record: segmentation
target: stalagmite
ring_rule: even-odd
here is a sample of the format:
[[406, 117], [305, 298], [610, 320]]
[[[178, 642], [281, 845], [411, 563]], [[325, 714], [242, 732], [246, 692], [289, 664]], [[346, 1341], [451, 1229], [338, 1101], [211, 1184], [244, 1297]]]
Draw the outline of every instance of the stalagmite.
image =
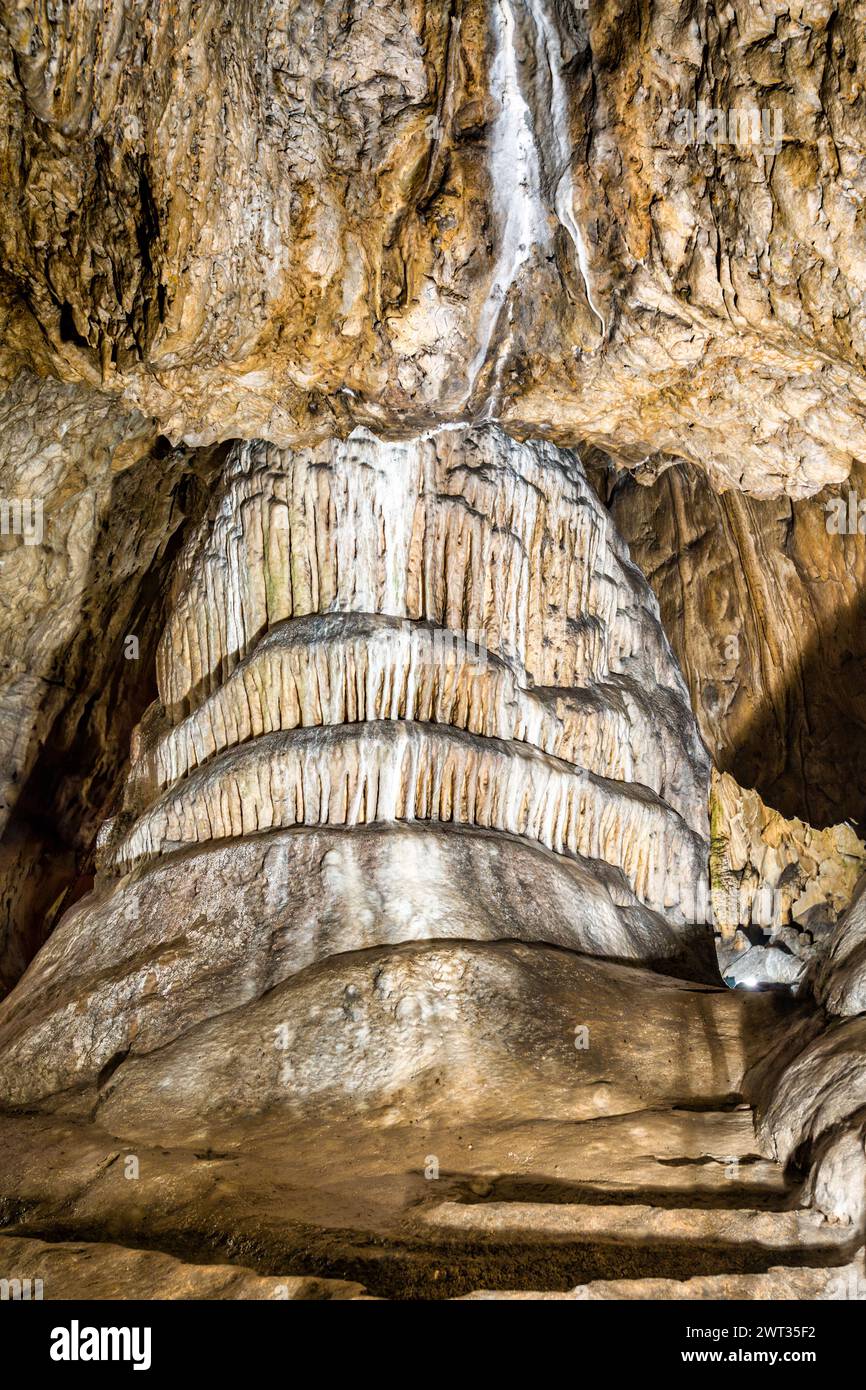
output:
[[[452, 937], [448, 910], [433, 910], [446, 878], [480, 874], [487, 855], [511, 885], [490, 914], [479, 899], [459, 918], [461, 938], [489, 943], [517, 937], [676, 969], [692, 978], [715, 979], [709, 928], [695, 910], [707, 896], [709, 766], [648, 587], [631, 565], [574, 454], [515, 440], [488, 424], [388, 444], [365, 431], [298, 454], [245, 444], [229, 451], [206, 514], [179, 557], [157, 663], [160, 696], [135, 733], [124, 808], [100, 835], [103, 904], [70, 918], [53, 940], [6, 1024], [7, 1083], [18, 1100], [45, 1091], [44, 1069], [23, 1064], [44, 1049], [49, 1023], [52, 1087], [62, 1053], [78, 1083], [97, 1080], [111, 1053], [135, 1052], [147, 1033], [130, 987], [140, 969], [161, 973], [159, 911], [147, 907], [145, 936], [115, 959], [104, 1005], [95, 1005], [104, 964], [92, 975], [92, 1022], [105, 1006], [117, 1014], [96, 1048], [53, 980], [52, 948], [90, 957], [106, 920], [126, 920], [143, 887], [177, 862], [195, 890], [168, 894], [174, 926], [189, 943], [207, 878], [208, 850], [245, 862], [252, 846], [258, 859], [242, 873], [263, 888], [277, 862], [285, 892], [315, 869], [307, 889], [342, 920], [330, 947], [297, 903], [285, 920], [268, 894], [252, 929], [266, 943], [274, 933], [298, 933], [293, 969], [356, 949]], [[512, 896], [521, 880], [538, 896], [546, 872], [550, 919]], [[190, 947], [211, 956], [218, 975], [228, 967], [216, 940]], [[443, 861], [434, 879], [420, 857], [426, 837]], [[363, 828], [369, 845], [360, 863], [350, 848]], [[403, 866], [386, 847], [393, 838]], [[311, 928], [321, 945], [304, 944]]]
[[246, 448], [231, 453], [207, 520], [181, 559], [174, 606], [157, 658], [162, 699], [138, 737], [125, 815], [103, 835], [103, 862], [124, 869], [183, 846], [297, 825], [450, 822], [519, 835], [560, 853], [602, 860], [618, 868], [642, 902], [684, 920], [705, 876], [707, 762], [684, 701], [684, 690], [645, 587], [638, 583], [584, 477], [578, 460], [547, 446], [518, 445], [492, 426], [389, 445], [364, 432], [301, 456]]

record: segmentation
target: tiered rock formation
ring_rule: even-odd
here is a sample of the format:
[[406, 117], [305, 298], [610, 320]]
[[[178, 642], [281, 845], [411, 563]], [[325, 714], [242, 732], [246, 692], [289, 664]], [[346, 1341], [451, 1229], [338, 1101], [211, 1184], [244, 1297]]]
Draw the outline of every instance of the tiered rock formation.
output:
[[[694, 910], [708, 899], [707, 795], [709, 767], [648, 587], [632, 567], [573, 454], [514, 441], [489, 425], [388, 445], [365, 433], [296, 455], [259, 444], [231, 450], [207, 515], [179, 558], [157, 664], [160, 694], [135, 739], [125, 809], [105, 829], [101, 859], [106, 873], [126, 875], [70, 915], [9, 1003], [1, 1072], [16, 1103], [96, 1077], [112, 1059], [152, 1050], [205, 1020], [218, 1004], [211, 986], [193, 1003], [200, 950], [220, 979], [219, 1010], [342, 953], [426, 940], [541, 942], [716, 980], [707, 926]], [[180, 933], [188, 945], [164, 962], [166, 938]], [[86, 1021], [68, 1010], [83, 986], [88, 999]], [[187, 981], [179, 1011], [173, 981]], [[142, 1005], [142, 970], [151, 981]]]
[[[178, 558], [157, 660], [160, 696], [135, 735], [125, 806], [103, 835], [101, 885], [65, 918], [0, 1012], [1, 1129], [13, 1159], [4, 1198], [29, 1212], [4, 1248], [68, 1290], [84, 1222], [101, 1270], [146, 1292], [158, 1268], [117, 1248], [140, 1243], [193, 1261], [185, 1270], [158, 1266], [174, 1291], [267, 1293], [246, 1269], [205, 1279], [200, 1270], [205, 1228], [219, 1249], [257, 1249], [259, 1273], [355, 1278], [376, 1294], [582, 1288], [579, 1297], [636, 1296], [664, 1293], [673, 1279], [695, 1276], [682, 1296], [769, 1296], [781, 1286], [814, 1297], [850, 1297], [860, 1278], [857, 1230], [794, 1209], [797, 1193], [777, 1165], [760, 1158], [745, 1097], [746, 1078], [784, 1035], [792, 1004], [720, 988], [709, 929], [695, 905], [707, 900], [709, 766], [647, 584], [633, 567], [574, 456], [484, 425], [387, 444], [364, 432], [303, 452], [249, 444], [230, 450], [206, 515]], [[235, 1165], [243, 1154], [243, 1210], [202, 1179], [194, 1155]], [[135, 1158], [137, 1184], [79, 1181], [114, 1152]], [[59, 1222], [67, 1240], [47, 1252], [37, 1239]], [[351, 1285], [323, 1283], [319, 1296], [352, 1296]]]
[[518, 445], [496, 429], [449, 431], [406, 445], [385, 445], [365, 433], [295, 456], [255, 445], [232, 452], [208, 520], [181, 560], [169, 623], [157, 657], [162, 711], [148, 721], [145, 749], [133, 765], [130, 808], [141, 811], [132, 827], [115, 836], [111, 859], [124, 868], [178, 846], [300, 824], [358, 825], [386, 821], [433, 821], [506, 831], [544, 846], [615, 865], [647, 906], [677, 913], [705, 876], [707, 761], [685, 701], [685, 692], [643, 582], [631, 569], [575, 458], [545, 446]]

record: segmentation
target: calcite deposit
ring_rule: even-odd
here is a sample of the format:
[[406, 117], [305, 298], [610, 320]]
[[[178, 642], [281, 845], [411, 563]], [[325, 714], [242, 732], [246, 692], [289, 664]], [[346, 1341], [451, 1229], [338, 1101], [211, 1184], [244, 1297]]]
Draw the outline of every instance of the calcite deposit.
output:
[[[522, 940], [681, 969], [692, 978], [716, 979], [708, 928], [696, 913], [707, 897], [709, 766], [649, 588], [632, 566], [573, 454], [513, 441], [495, 426], [436, 433], [396, 447], [366, 433], [308, 455], [244, 446], [229, 453], [206, 515], [179, 555], [157, 658], [158, 698], [136, 733], [125, 805], [100, 837], [105, 888], [67, 916], [6, 1006], [1, 1066], [7, 1098], [19, 1103], [98, 1078], [107, 1064], [158, 1048], [225, 1009], [237, 986], [225, 975], [241, 966], [240, 1007], [308, 968], [358, 950], [454, 938], [460, 947], [418, 957], [411, 974], [462, 976], [464, 942]], [[397, 1018], [419, 1023], [412, 986], [395, 983]], [[448, 883], [464, 892], [474, 877], [478, 889], [455, 911]], [[82, 1017], [67, 986], [71, 980], [90, 1000]], [[199, 1012], [193, 1001], [201, 971], [211, 977]], [[362, 1037], [388, 1031], [383, 1022], [361, 1026]], [[408, 1041], [399, 1066], [415, 1069]], [[148, 978], [144, 1013], [136, 990]], [[348, 1000], [367, 991], [345, 983]], [[165, 955], [167, 930], [179, 945]], [[183, 979], [182, 1010], [173, 1006]]]
[[544, 445], [517, 445], [497, 428], [446, 431], [402, 445], [382, 444], [365, 432], [307, 455], [244, 447], [230, 455], [209, 515], [179, 560], [172, 611], [157, 657], [161, 701], [139, 743], [150, 774], [133, 762], [131, 805], [105, 840], [111, 862], [129, 868], [173, 848], [295, 825], [438, 821], [504, 831], [555, 851], [612, 864], [645, 905], [683, 917], [706, 875], [708, 761], [688, 711], [686, 694], [645, 584], [632, 569], [576, 458]]
[[195, 444], [245, 435], [286, 445], [363, 424], [402, 430], [490, 410], [515, 431], [547, 432], [565, 444], [579, 436], [643, 468], [685, 457], [719, 480], [767, 497], [787, 488], [799, 497], [846, 476], [863, 451], [864, 167], [863, 39], [859, 0], [740, 0], [724, 6], [675, 0], [479, 0], [385, 3], [220, 3], [65, 0], [59, 11], [10, 1], [2, 7], [3, 368], [10, 377], [22, 366], [103, 387], [157, 419], [163, 434]]
[[663, 623], [686, 679], [701, 732], [719, 770], [730, 773], [743, 789], [756, 789], [768, 807], [820, 829], [851, 821], [860, 840], [866, 835], [866, 657], [863, 592], [866, 585], [866, 469], [856, 462], [846, 482], [799, 501], [784, 495], [762, 501], [735, 491], [715, 492], [700, 471], [680, 465], [667, 471], [655, 486], [641, 486], [606, 462], [592, 474], [634, 559], [649, 578], [658, 599]]
[[866, 489], [864, 32], [860, 0], [587, 0], [273, 0], [242, 7], [229, 0], [0, 0], [0, 1148], [0, 1292], [47, 1299], [866, 1299], [866, 752], [861, 609], [866, 570]]
[[710, 799], [712, 834], [710, 863], [713, 921], [720, 943], [720, 964], [725, 978], [755, 982], [766, 978], [795, 983], [822, 959], [832, 939], [835, 953], [840, 949], [833, 929], [859, 889], [866, 866], [866, 847], [848, 823], [819, 830], [796, 819], [788, 821], [764, 804], [756, 792], [742, 790], [729, 775], [714, 773]]

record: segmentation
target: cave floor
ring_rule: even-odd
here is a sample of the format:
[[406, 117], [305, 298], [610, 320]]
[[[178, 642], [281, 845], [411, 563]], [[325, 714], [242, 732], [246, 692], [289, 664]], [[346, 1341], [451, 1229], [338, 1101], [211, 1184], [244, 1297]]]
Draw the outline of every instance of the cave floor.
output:
[[46, 1298], [436, 1298], [537, 1295], [579, 1298], [836, 1298], [863, 1284], [859, 1235], [800, 1208], [798, 1187], [758, 1150], [749, 1107], [733, 1103], [724, 1109], [654, 1109], [578, 1122], [534, 1121], [505, 1126], [384, 1123], [381, 1115], [361, 1121], [289, 1123], [272, 1113], [227, 1131], [221, 1149], [128, 1145], [95, 1124], [55, 1116], [9, 1115], [0, 1119], [0, 1144], [6, 1156], [1, 1192], [0, 1277], [42, 1277]]

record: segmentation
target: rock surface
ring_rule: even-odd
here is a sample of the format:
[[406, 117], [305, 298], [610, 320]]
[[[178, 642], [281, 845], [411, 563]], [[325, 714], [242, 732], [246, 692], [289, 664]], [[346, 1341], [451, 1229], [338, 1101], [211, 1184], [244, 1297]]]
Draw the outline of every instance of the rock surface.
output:
[[863, 1155], [866, 1108], [866, 1066], [864, 1060], [866, 1021], [862, 1015], [852, 1019], [832, 1020], [778, 1069], [765, 1074], [763, 1095], [759, 1093], [759, 1133], [763, 1142], [784, 1164], [800, 1151], [811, 1156], [811, 1184], [814, 1198], [828, 1217], [862, 1224], [866, 1211], [866, 1160]]
[[713, 775], [710, 805], [713, 842], [712, 894], [715, 924], [725, 936], [742, 924], [754, 922], [774, 929], [817, 921], [832, 926], [849, 906], [866, 864], [866, 846], [847, 823], [819, 830], [798, 820], [787, 821], [776, 811], [764, 804], [756, 792], [741, 789], [728, 774]]
[[733, 490], [716, 493], [698, 468], [670, 468], [655, 486], [643, 487], [607, 466], [592, 472], [635, 561], [649, 578], [659, 602], [662, 620], [686, 679], [700, 730], [718, 768], [746, 788], [755, 788], [765, 803], [785, 816], [822, 828], [851, 820], [862, 838], [866, 819], [866, 645], [863, 607], [866, 573], [866, 469], [856, 462], [846, 484], [808, 500], [758, 500]]
[[565, 1293], [544, 1293], [537, 1291], [519, 1293], [479, 1291], [463, 1297], [474, 1300], [527, 1299], [595, 1301], [639, 1299], [697, 1301], [710, 1300], [784, 1301], [789, 1300], [850, 1300], [863, 1301], [866, 1297], [862, 1258], [843, 1268], [819, 1269], [775, 1267], [763, 1274], [697, 1276], [687, 1280], [649, 1279], [594, 1281]]
[[818, 997], [831, 1014], [852, 1016], [866, 1013], [866, 876], [860, 880], [852, 902], [832, 936], [818, 977], [816, 991]]
[[[798, 820], [787, 821], [763, 802], [756, 792], [742, 790], [729, 775], [713, 773], [710, 803], [711, 827], [711, 906], [722, 975], [736, 984], [771, 982], [793, 984], [820, 971], [829, 979], [823, 993], [838, 994], [840, 973], [844, 978], [843, 989], [856, 989], [856, 971], [841, 965], [856, 948], [861, 933], [848, 912], [866, 865], [866, 847], [848, 823], [818, 830]], [[841, 938], [833, 928], [843, 915], [847, 924]], [[832, 943], [834, 966], [823, 963]], [[830, 985], [829, 972], [836, 968], [837, 985]], [[834, 1008], [834, 1012], [857, 1012], [851, 1009]]]
[[217, 1012], [236, 1008], [327, 958], [412, 941], [528, 941], [710, 977], [713, 972], [711, 941], [704, 928], [679, 932], [638, 903], [613, 871], [552, 854], [511, 838], [455, 827], [295, 831], [252, 838], [170, 858], [98, 891], [73, 909], [47, 943], [3, 1013], [1, 1070], [16, 1104], [97, 1074], [128, 1051], [153, 1050]]
[[242, 10], [231, 0], [206, 8], [181, 0], [155, 15], [134, 0], [76, 1], [58, 24], [52, 11], [6, 3], [2, 31], [3, 312], [6, 375], [22, 365], [104, 387], [158, 420], [161, 432], [194, 444], [241, 436], [292, 444], [365, 425], [401, 431], [489, 410], [517, 432], [549, 430], [560, 443], [594, 442], [633, 466], [659, 468], [678, 455], [759, 496], [806, 495], [843, 478], [863, 451], [864, 180], [863, 35], [857, 0], [693, 5], [687, 16], [673, 0], [565, 5], [554, 0], [467, 0], [462, 6], [328, 2], [313, 15], [296, 3]]
[[[363, 1286], [346, 1281], [298, 1277], [262, 1277], [240, 1265], [191, 1265], [159, 1252], [131, 1249], [105, 1243], [67, 1242], [51, 1243], [8, 1235], [0, 1237], [0, 1279], [25, 1281], [21, 1298], [68, 1301], [113, 1299], [121, 1287], [127, 1299], [140, 1300], [328, 1300], [345, 1300], [364, 1296]], [[16, 1297], [13, 1283], [10, 1297]]]
[[154, 694], [153, 659], [163, 617], [168, 575], [181, 529], [198, 506], [191, 451], [170, 449], [151, 422], [106, 394], [23, 375], [0, 399], [0, 861], [0, 994], [13, 984], [65, 908], [92, 883], [96, 830], [121, 793], [131, 731]]
[[[378, 1298], [445, 1298], [485, 1290], [559, 1296], [586, 1284], [613, 1281], [621, 1298], [666, 1296], [671, 1287], [694, 1296], [769, 1297], [789, 1291], [803, 1297], [861, 1298], [863, 1283], [857, 1233], [849, 1227], [827, 1226], [799, 1208], [799, 1188], [758, 1151], [750, 1109], [744, 1105], [712, 1110], [667, 1106], [575, 1120], [528, 1117], [539, 1104], [531, 1092], [515, 1086], [510, 1114], [493, 1123], [458, 1114], [459, 1106], [413, 1115], [407, 1103], [382, 1111], [293, 1119], [282, 1110], [214, 1122], [211, 1143], [167, 1143], [154, 1124], [139, 1140], [109, 1132], [103, 1114], [94, 1121], [63, 1115], [0, 1115], [0, 1132], [5, 1158], [0, 1190], [10, 1224], [6, 1237], [68, 1245], [110, 1245], [172, 1254], [186, 1266], [230, 1262], [265, 1278], [356, 1281]], [[791, 1005], [767, 995], [749, 997], [748, 1033], [754, 1038], [788, 1019]], [[437, 1215], [443, 1207], [461, 1214], [460, 1227], [445, 1228]], [[744, 996], [726, 994], [725, 1010], [741, 1011]], [[809, 1231], [809, 1250], [799, 1243], [799, 1230]], [[699, 1228], [700, 1240], [680, 1237]], [[752, 1222], [764, 1243], [751, 1239]], [[59, 1250], [53, 1268], [67, 1260]], [[78, 1257], [68, 1259], [72, 1278]]]

